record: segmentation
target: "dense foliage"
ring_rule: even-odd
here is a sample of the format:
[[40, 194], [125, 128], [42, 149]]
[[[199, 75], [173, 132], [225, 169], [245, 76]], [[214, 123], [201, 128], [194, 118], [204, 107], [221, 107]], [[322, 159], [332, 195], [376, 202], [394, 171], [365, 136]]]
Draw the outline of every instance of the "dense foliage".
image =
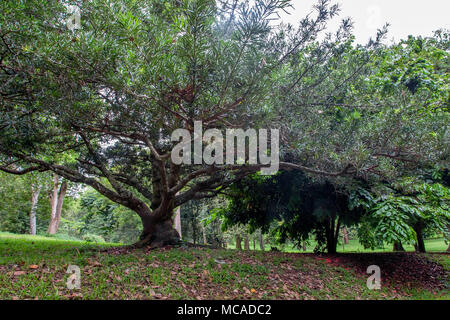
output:
[[405, 179], [394, 185], [389, 186], [371, 193], [367, 190], [359, 189], [352, 194], [351, 207], [360, 207], [367, 211], [359, 229], [359, 238], [365, 247], [370, 248], [381, 247], [383, 243], [406, 242], [416, 243], [416, 251], [425, 252], [424, 237], [442, 233], [448, 238], [448, 228], [450, 224], [449, 189], [438, 183], [432, 183], [418, 182], [413, 179]]
[[321, 251], [326, 250], [331, 253], [336, 252], [339, 233], [341, 226], [351, 226], [357, 223], [364, 213], [361, 209], [349, 209], [349, 199], [344, 190], [337, 190], [329, 181], [315, 181], [303, 174], [295, 171], [284, 171], [273, 177], [268, 178], [261, 176], [251, 176], [233, 185], [227, 193], [230, 203], [223, 213], [226, 221], [225, 227], [236, 224], [248, 224], [252, 230], [260, 228], [266, 233], [270, 232], [276, 235], [279, 242], [283, 243], [290, 239], [300, 248], [304, 241], [310, 241], [313, 235], [318, 244], [316, 250]]
[[[325, 33], [328, 22], [338, 16], [339, 7], [328, 0], [318, 0], [313, 14], [300, 19], [296, 26], [280, 23], [278, 13], [291, 10], [288, 0], [227, 1], [195, 0], [144, 1], [126, 0], [60, 1], [8, 0], [0, 2], [0, 171], [16, 175], [52, 173], [61, 179], [92, 188], [102, 195], [80, 192], [79, 213], [66, 217], [65, 226], [87, 237], [93, 234], [112, 241], [133, 240], [141, 229], [139, 245], [161, 246], [178, 242], [179, 236], [172, 223], [174, 208], [192, 206], [194, 200], [217, 197], [230, 186], [233, 199], [228, 221], [249, 222], [254, 229], [282, 221], [276, 228], [281, 240], [305, 241], [314, 232], [320, 247], [327, 243], [329, 252], [335, 250], [339, 225], [356, 223], [363, 211], [369, 217], [364, 221], [378, 232], [382, 229], [370, 219], [390, 225], [396, 232], [386, 233], [382, 241], [411, 240], [419, 229], [432, 225], [442, 231], [446, 222], [442, 218], [448, 208], [436, 199], [445, 194], [446, 190], [434, 184], [372, 198], [374, 205], [348, 207], [348, 196], [358, 182], [371, 186], [381, 183], [392, 187], [406, 177], [415, 177], [434, 167], [448, 168], [449, 77], [449, 37], [447, 31], [438, 31], [430, 38], [412, 37], [389, 46], [382, 43], [388, 29], [382, 27], [366, 45], [354, 44], [351, 19], [343, 19], [336, 33]], [[267, 178], [252, 176], [264, 165], [247, 162], [243, 165], [207, 164], [201, 161], [190, 165], [171, 162], [170, 152], [177, 141], [170, 140], [174, 129], [185, 128], [192, 133], [194, 121], [202, 121], [203, 128], [280, 129], [280, 169], [289, 171]], [[198, 242], [196, 226], [218, 230], [220, 223], [198, 223], [215, 211], [203, 207], [201, 215], [186, 212], [185, 217], [192, 220], [191, 238]], [[24, 231], [24, 212], [29, 208], [23, 203], [5, 213], [17, 219], [15, 231]], [[77, 5], [81, 13], [81, 26], [73, 31], [66, 22], [72, 15], [67, 5]], [[395, 226], [385, 217], [394, 210]], [[248, 203], [266, 203], [265, 207], [247, 207]], [[19, 190], [32, 189], [18, 180]], [[136, 229], [136, 219], [141, 220], [141, 227]], [[128, 216], [133, 211], [139, 218]]]

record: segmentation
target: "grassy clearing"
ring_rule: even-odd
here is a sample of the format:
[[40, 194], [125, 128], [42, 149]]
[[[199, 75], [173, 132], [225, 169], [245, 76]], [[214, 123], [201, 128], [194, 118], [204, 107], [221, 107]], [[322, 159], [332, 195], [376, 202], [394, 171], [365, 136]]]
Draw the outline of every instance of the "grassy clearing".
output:
[[[107, 253], [99, 250], [112, 248], [114, 244], [94, 244], [81, 241], [66, 241], [38, 236], [11, 235], [2, 233], [0, 237], [0, 299], [7, 299], [449, 299], [448, 292], [441, 288], [425, 290], [419, 286], [395, 287], [386, 284], [376, 291], [367, 289], [366, 282], [368, 276], [364, 272], [347, 264], [331, 263], [329, 259], [318, 255], [253, 251], [217, 250], [198, 248], [179, 248], [148, 251], [144, 249], [132, 251], [121, 249], [112, 249]], [[66, 271], [70, 264], [79, 266], [81, 270], [81, 290], [67, 290], [66, 282], [69, 276]], [[431, 254], [431, 258], [448, 268], [450, 263], [448, 255]]]
[[[383, 248], [378, 248], [374, 250], [366, 249], [360, 244], [358, 240], [354, 239], [355, 240], [349, 240], [349, 244], [344, 244], [340, 243], [337, 247], [337, 252], [344, 253], [362, 253], [385, 252], [392, 252], [392, 246], [387, 246]], [[440, 238], [436, 239], [429, 239], [425, 240], [425, 247], [428, 252], [445, 252], [448, 247], [448, 243], [445, 242], [444, 238]], [[299, 253], [313, 253], [316, 243], [315, 241], [311, 241], [306, 247], [306, 251], [300, 250], [292, 245], [286, 245], [283, 249], [284, 252]], [[409, 244], [405, 244], [404, 248], [406, 252], [415, 252], [414, 246]], [[227, 245], [229, 249], [236, 249], [235, 243]], [[268, 251], [271, 249], [270, 245], [265, 244], [265, 250]], [[255, 250], [251, 242], [250, 249]], [[256, 244], [256, 250], [259, 250], [259, 246], [260, 245]]]

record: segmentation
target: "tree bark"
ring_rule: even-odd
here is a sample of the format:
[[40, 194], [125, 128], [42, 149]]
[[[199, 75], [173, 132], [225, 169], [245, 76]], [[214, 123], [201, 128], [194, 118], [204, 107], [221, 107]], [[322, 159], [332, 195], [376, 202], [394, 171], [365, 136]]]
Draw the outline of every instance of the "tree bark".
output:
[[337, 246], [336, 242], [335, 242], [333, 237], [331, 237], [327, 242], [327, 252], [330, 254], [335, 254], [337, 251]]
[[58, 176], [54, 174], [54, 181], [53, 192], [51, 196], [51, 218], [48, 230], [48, 234], [56, 234], [57, 230], [58, 230], [61, 217], [62, 209], [68, 186], [66, 179], [61, 183], [61, 187], [59, 188]]
[[398, 242], [394, 242], [393, 247], [393, 251], [398, 252], [403, 252], [406, 250], [403, 247], [401, 242], [399, 240]]
[[263, 251], [265, 250], [264, 239], [262, 232], [260, 232], [259, 237], [259, 242], [260, 250]]
[[335, 247], [337, 247], [334, 242], [335, 241], [331, 241], [327, 243], [327, 252], [330, 254], [335, 254], [337, 252], [337, 248]]
[[236, 249], [241, 250], [242, 250], [241, 240], [241, 236], [240, 235], [236, 235]]
[[204, 226], [202, 226], [203, 243], [205, 245], [209, 244], [207, 242], [206, 231]]
[[58, 175], [54, 174], [53, 177], [53, 187], [52, 192], [49, 193], [50, 206], [51, 208], [50, 222], [47, 233], [53, 234], [51, 233], [54, 229], [55, 228], [53, 226], [55, 222], [56, 212], [58, 193], [59, 182], [58, 179]]
[[142, 208], [142, 212], [139, 214], [141, 218], [143, 226], [143, 231], [139, 241], [134, 246], [140, 247], [147, 246], [151, 248], [163, 247], [163, 246], [179, 244], [180, 240], [180, 236], [176, 230], [175, 230], [173, 221], [171, 217], [172, 216], [172, 210], [170, 210], [171, 213], [159, 214], [151, 214], [147, 208]]
[[196, 214], [194, 214], [194, 207], [192, 210], [191, 224], [192, 226], [192, 231], [193, 243], [196, 244], [197, 244], [197, 227], [196, 218]]
[[348, 232], [346, 227], [344, 226], [342, 229], [343, 236], [344, 242], [344, 244], [348, 244], [349, 242], [349, 237]]
[[176, 210], [176, 212], [174, 222], [175, 228], [177, 231], [180, 237], [180, 239], [182, 238], [181, 221], [181, 211], [179, 206]]
[[244, 250], [250, 250], [249, 242], [249, 238], [247, 233], [244, 238]]
[[36, 235], [36, 215], [37, 205], [41, 188], [41, 185], [33, 186], [32, 184], [32, 201], [30, 215], [30, 234], [32, 235]]
[[[169, 245], [175, 245], [180, 243], [180, 234], [174, 227], [173, 215], [175, 207], [175, 196], [166, 191], [170, 188], [173, 187], [178, 176], [178, 167], [171, 163], [170, 169], [172, 173], [168, 180], [166, 175], [164, 163], [156, 159], [152, 159], [152, 184], [153, 188], [151, 205], [150, 209], [146, 204], [139, 200], [130, 200], [128, 204], [130, 208], [136, 212], [141, 218], [143, 226], [143, 231], [139, 240], [134, 246], [140, 247], [147, 246], [151, 248], [163, 247]], [[203, 235], [205, 243], [205, 232], [203, 227]]]
[[338, 217], [337, 224], [335, 224], [335, 217], [331, 217], [329, 220], [329, 224], [328, 224], [326, 229], [327, 247], [327, 252], [330, 254], [335, 254], [337, 251], [337, 246], [339, 234], [340, 226], [341, 222], [340, 221], [340, 217]]
[[421, 223], [418, 223], [414, 225], [414, 229], [416, 233], [417, 240], [416, 245], [415, 247], [417, 252], [424, 253], [426, 252], [422, 230], [423, 232], [423, 227]]
[[59, 226], [61, 218], [62, 209], [65, 198], [67, 191], [68, 185], [67, 181], [63, 181], [61, 185], [60, 191], [58, 197], [58, 201], [56, 211], [56, 220], [55, 233], [59, 228]]

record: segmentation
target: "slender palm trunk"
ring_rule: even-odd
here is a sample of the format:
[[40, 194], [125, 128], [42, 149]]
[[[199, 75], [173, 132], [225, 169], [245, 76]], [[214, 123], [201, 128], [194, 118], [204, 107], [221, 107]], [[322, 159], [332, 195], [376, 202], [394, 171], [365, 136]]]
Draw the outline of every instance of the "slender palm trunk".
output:
[[344, 226], [342, 229], [343, 236], [344, 242], [344, 244], [348, 244], [349, 242], [349, 237], [348, 232], [346, 227]]
[[62, 182], [60, 188], [59, 185], [58, 176], [54, 174], [54, 183], [53, 192], [51, 198], [51, 219], [48, 230], [48, 234], [56, 234], [57, 230], [58, 230], [61, 218], [62, 209], [68, 186], [67, 181]]
[[202, 226], [203, 242], [204, 246], [205, 245], [209, 244], [207, 242], [206, 231], [204, 226]]
[[58, 194], [58, 190], [59, 184], [58, 175], [54, 174], [53, 177], [53, 187], [52, 192], [49, 193], [50, 206], [51, 208], [50, 223], [47, 232], [51, 234], [53, 233], [56, 216], [56, 211]]
[[58, 201], [56, 211], [56, 219], [55, 232], [58, 230], [61, 218], [62, 209], [65, 198], [67, 191], [68, 186], [67, 181], [63, 181], [61, 185], [60, 191], [58, 197]]
[[259, 238], [259, 242], [260, 250], [263, 251], [265, 250], [264, 239], [262, 232], [260, 230]]
[[249, 238], [247, 233], [244, 238], [244, 250], [250, 250], [249, 242]]
[[241, 242], [242, 240], [241, 241], [241, 237], [240, 235], [236, 235], [236, 249], [241, 250], [242, 250]]
[[196, 214], [194, 214], [194, 210], [193, 209], [193, 213], [191, 217], [192, 235], [193, 239], [193, 243], [196, 244], [197, 244], [197, 229]]
[[174, 226], [177, 231], [179, 234], [180, 238], [182, 238], [181, 221], [181, 211], [179, 206], [176, 211], [176, 213], [174, 221]]
[[34, 186], [32, 184], [32, 201], [30, 215], [30, 234], [35, 235], [36, 235], [36, 215], [37, 205], [41, 188], [41, 186], [40, 185]]

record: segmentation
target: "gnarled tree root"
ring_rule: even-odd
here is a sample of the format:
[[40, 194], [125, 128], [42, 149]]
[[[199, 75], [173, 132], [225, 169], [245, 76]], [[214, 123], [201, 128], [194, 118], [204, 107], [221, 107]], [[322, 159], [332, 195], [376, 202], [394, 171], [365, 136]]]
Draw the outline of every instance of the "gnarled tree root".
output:
[[144, 229], [139, 241], [132, 246], [138, 248], [146, 247], [151, 248], [159, 248], [167, 246], [179, 245], [183, 243], [182, 242], [178, 233], [173, 227], [171, 221], [165, 221], [158, 224], [153, 225], [147, 230]]

